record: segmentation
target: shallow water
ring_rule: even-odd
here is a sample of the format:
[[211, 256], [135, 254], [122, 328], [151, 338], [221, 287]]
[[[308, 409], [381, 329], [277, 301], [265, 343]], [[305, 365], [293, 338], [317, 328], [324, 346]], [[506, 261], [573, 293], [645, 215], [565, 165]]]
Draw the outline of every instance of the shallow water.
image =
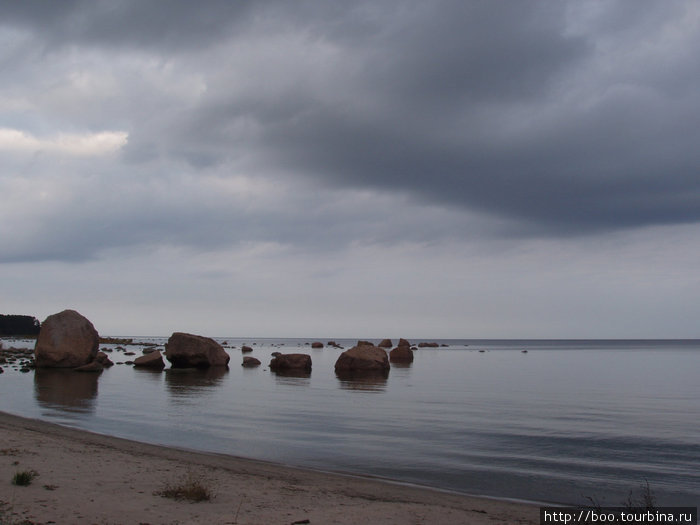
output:
[[[220, 338], [232, 358], [230, 370], [149, 372], [118, 364], [98, 375], [42, 369], [25, 373], [9, 368], [0, 377], [0, 410], [127, 438], [324, 469], [369, 474], [473, 494], [559, 503], [588, 503], [590, 497], [606, 505], [620, 505], [647, 480], [660, 505], [700, 505], [700, 341], [437, 341], [450, 347], [417, 349], [412, 366], [393, 366], [388, 376], [341, 381], [332, 367], [342, 349], [310, 349], [305, 340]], [[278, 376], [266, 367], [272, 351], [309, 353], [314, 365], [310, 375], [298, 377]], [[252, 355], [264, 362], [257, 370], [240, 368], [242, 343], [255, 344]], [[133, 359], [116, 350], [110, 355], [115, 362]], [[138, 341], [164, 343], [166, 338], [134, 338]], [[5, 346], [23, 346], [21, 342], [5, 340]], [[125, 349], [141, 353], [142, 346], [129, 346]], [[348, 349], [355, 341], [337, 341]]]

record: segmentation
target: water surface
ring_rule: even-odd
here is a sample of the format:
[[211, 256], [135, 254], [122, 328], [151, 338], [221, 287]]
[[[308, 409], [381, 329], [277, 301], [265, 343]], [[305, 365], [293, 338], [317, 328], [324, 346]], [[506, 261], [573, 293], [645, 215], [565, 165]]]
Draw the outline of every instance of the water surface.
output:
[[[559, 503], [588, 503], [590, 497], [608, 505], [618, 505], [648, 480], [659, 504], [700, 506], [700, 341], [437, 341], [450, 346], [415, 350], [415, 360], [410, 366], [393, 366], [388, 376], [349, 380], [336, 377], [333, 366], [342, 349], [310, 349], [309, 340], [220, 338], [231, 356], [230, 370], [148, 372], [120, 364], [97, 375], [42, 369], [25, 373], [10, 369], [0, 376], [0, 409], [11, 413], [132, 439], [323, 469], [369, 474], [473, 494]], [[279, 376], [266, 367], [273, 351], [309, 353], [313, 359], [313, 372], [299, 376]], [[241, 344], [253, 345], [253, 354], [264, 363], [257, 369], [242, 369]], [[116, 362], [134, 359], [115, 349], [110, 356]], [[134, 338], [138, 341], [163, 343], [166, 338]], [[347, 349], [356, 341], [337, 341]], [[143, 346], [124, 347], [140, 354]], [[5, 347], [20, 344], [5, 340]]]

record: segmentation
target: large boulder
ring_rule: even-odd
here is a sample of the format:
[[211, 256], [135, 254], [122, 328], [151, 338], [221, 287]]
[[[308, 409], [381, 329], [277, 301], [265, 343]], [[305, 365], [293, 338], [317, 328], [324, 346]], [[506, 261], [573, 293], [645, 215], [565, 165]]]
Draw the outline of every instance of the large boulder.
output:
[[77, 368], [92, 362], [97, 354], [99, 347], [99, 335], [91, 322], [86, 318], [74, 310], [65, 310], [59, 313], [51, 315], [42, 323], [34, 350], [36, 367]]
[[394, 345], [392, 345], [392, 341], [389, 339], [383, 339], [377, 346], [381, 348], [390, 348]]
[[176, 332], [171, 335], [165, 346], [166, 351], [165, 356], [172, 365], [173, 368], [206, 368], [214, 366], [227, 366], [230, 359], [230, 357], [219, 343], [210, 338], [186, 333]]
[[408, 340], [401, 338], [400, 339], [397, 345], [399, 347], [409, 347], [410, 349], [411, 345], [410, 342]]
[[311, 370], [312, 364], [311, 357], [307, 354], [280, 354], [272, 358], [269, 366], [271, 370], [276, 371], [298, 370], [309, 371]]
[[336, 372], [357, 371], [369, 371], [371, 370], [388, 372], [390, 365], [386, 351], [373, 345], [358, 345], [342, 353], [336, 362], [335, 367]]

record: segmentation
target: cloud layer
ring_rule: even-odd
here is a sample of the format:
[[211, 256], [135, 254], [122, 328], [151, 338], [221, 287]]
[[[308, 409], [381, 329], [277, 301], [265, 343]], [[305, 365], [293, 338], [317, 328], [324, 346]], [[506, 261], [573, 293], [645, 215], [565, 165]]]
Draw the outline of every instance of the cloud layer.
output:
[[[343, 267], [341, 254], [403, 255], [406, 269], [399, 280], [383, 269], [379, 281], [394, 281], [395, 289], [410, 286], [417, 276], [447, 268], [455, 282], [474, 252], [492, 253], [493, 246], [507, 243], [509, 255], [520, 262], [524, 248], [545, 241], [542, 257], [584, 246], [594, 251], [611, 239], [635, 238], [636, 253], [643, 238], [652, 254], [664, 235], [689, 240], [700, 217], [700, 90], [700, 67], [692, 52], [700, 43], [700, 8], [693, 1], [643, 2], [436, 1], [326, 2], [239, 1], [171, 2], [75, 1], [57, 3], [9, 1], [0, 5], [0, 62], [4, 70], [0, 96], [0, 264], [91, 265], [110, 257], [168, 253], [207, 254], [211, 261], [271, 250], [285, 260]], [[361, 293], [376, 289], [349, 266], [325, 283], [352, 295], [346, 284], [354, 280]], [[543, 318], [562, 289], [543, 284], [544, 291], [528, 300], [542, 305]], [[509, 270], [486, 263], [483, 278], [503, 281]], [[539, 263], [513, 281], [545, 282]], [[493, 300], [501, 289], [479, 289], [472, 283], [462, 291]], [[698, 254], [684, 252], [665, 263], [682, 269]], [[310, 275], [306, 288], [312, 296], [323, 295]], [[439, 286], [433, 296], [444, 298], [448, 288]], [[683, 274], [691, 290], [698, 278]], [[459, 321], [452, 320], [450, 334], [459, 333]], [[621, 297], [639, 301], [631, 289]], [[258, 284], [265, 298], [275, 295]], [[465, 311], [479, 310], [458, 302]]]

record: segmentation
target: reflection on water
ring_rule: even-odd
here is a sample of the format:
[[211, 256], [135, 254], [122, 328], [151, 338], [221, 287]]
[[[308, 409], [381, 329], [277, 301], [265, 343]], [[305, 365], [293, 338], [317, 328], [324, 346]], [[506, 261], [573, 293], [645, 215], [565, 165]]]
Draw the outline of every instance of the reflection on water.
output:
[[277, 370], [271, 371], [277, 382], [277, 383], [282, 384], [296, 386], [308, 386], [311, 375], [311, 371], [299, 369], [287, 369], [285, 370]]
[[218, 385], [222, 383], [224, 377], [228, 372], [228, 368], [223, 366], [218, 366], [205, 369], [181, 369], [173, 368], [165, 370], [165, 382], [167, 386], [167, 391], [176, 399], [188, 398], [206, 393]]
[[160, 382], [162, 377], [163, 369], [157, 368], [159, 369], [144, 367], [133, 367], [134, 373], [145, 379], [152, 380], [156, 382]]
[[356, 390], [372, 392], [382, 392], [386, 390], [388, 376], [388, 372], [368, 370], [366, 371], [337, 371], [335, 376], [339, 379], [342, 390]]
[[34, 390], [37, 401], [42, 407], [52, 408], [71, 413], [89, 413], [94, 411], [98, 390], [98, 378], [100, 374], [76, 372], [72, 370], [37, 368], [34, 375]]

